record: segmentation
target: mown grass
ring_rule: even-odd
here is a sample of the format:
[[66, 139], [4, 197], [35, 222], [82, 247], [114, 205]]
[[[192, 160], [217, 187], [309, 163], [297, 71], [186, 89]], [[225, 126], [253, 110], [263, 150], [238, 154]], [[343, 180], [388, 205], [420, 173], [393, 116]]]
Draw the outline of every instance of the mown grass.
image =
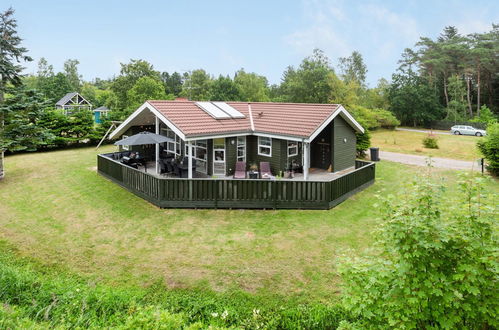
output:
[[[425, 169], [384, 162], [378, 163], [376, 184], [329, 211], [281, 210], [193, 210], [159, 209], [100, 176], [96, 172], [96, 150], [83, 149], [19, 155], [6, 157], [7, 176], [0, 184], [0, 239], [15, 247], [17, 257], [26, 257], [44, 266], [79, 275], [90, 281], [115, 286], [134, 286], [147, 287], [160, 283], [163, 288], [173, 289], [211, 291], [226, 293], [243, 291], [258, 297], [281, 297], [298, 301], [332, 302], [338, 298], [337, 257], [343, 254], [361, 254], [370, 247], [373, 228], [380, 223], [376, 194], [402, 194], [406, 182]], [[448, 197], [457, 194], [456, 172], [439, 171], [436, 177], [449, 183]], [[499, 191], [497, 184], [491, 181], [488, 185], [492, 191]], [[113, 147], [107, 146], [98, 152], [110, 151]]]
[[482, 138], [473, 136], [463, 136], [434, 134], [438, 141], [439, 149], [434, 149], [424, 148], [423, 143], [423, 138], [429, 135], [427, 133], [407, 131], [391, 130], [377, 130], [372, 132], [371, 143], [373, 147], [379, 147], [380, 150], [394, 152], [420, 155], [454, 159], [474, 161], [482, 157], [475, 144]]

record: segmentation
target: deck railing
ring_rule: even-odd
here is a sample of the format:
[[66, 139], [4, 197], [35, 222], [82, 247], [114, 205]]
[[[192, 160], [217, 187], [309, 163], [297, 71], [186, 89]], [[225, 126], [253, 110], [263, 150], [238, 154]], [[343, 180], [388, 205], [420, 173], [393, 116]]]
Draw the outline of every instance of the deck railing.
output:
[[234, 179], [221, 179], [207, 178], [203, 179], [167, 178], [160, 178], [143, 172], [125, 165], [113, 159], [112, 154], [98, 155], [98, 169], [99, 173], [126, 188], [137, 195], [160, 207], [167, 208], [256, 208], [289, 209], [329, 209], [342, 202], [350, 196], [372, 184], [375, 178], [375, 164], [357, 160], [355, 166], [355, 170], [329, 181], [313, 181], [253, 179], [238, 180]]

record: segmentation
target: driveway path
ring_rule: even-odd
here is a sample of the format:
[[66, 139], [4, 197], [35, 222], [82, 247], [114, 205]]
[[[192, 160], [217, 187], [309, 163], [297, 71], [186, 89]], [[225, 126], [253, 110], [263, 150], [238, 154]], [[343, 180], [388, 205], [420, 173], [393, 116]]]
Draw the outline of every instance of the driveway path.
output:
[[397, 127], [396, 130], [403, 131], [416, 132], [425, 133], [429, 133], [447, 135], [451, 135], [451, 133], [449, 132], [440, 131], [436, 130], [431, 131], [433, 130], [418, 129], [402, 128]]
[[[380, 150], [380, 160], [386, 160], [405, 164], [421, 166], [427, 166], [427, 162], [429, 158], [427, 156], [423, 156], [406, 154], [383, 151]], [[434, 167], [438, 168], [442, 168], [458, 170], [472, 170], [479, 171], [480, 167], [477, 162], [458, 160], [444, 158], [432, 157], [431, 160]]]

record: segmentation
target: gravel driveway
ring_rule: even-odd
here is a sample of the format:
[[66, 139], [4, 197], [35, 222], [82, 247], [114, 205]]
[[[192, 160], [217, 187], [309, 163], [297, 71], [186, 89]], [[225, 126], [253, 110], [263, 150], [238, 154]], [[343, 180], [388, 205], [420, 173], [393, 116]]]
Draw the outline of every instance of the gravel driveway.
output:
[[[414, 155], [398, 153], [383, 151], [380, 150], [380, 159], [411, 165], [423, 166], [427, 166], [427, 164], [429, 157], [425, 156]], [[480, 171], [481, 169], [477, 162], [469, 161], [457, 160], [444, 158], [432, 157], [431, 160], [433, 167], [439, 168], [443, 168], [457, 170], [469, 170]]]
[[396, 130], [403, 131], [415, 132], [426, 133], [430, 134], [429, 133], [445, 135], [453, 135], [449, 132], [440, 131], [432, 130], [417, 129], [403, 128], [398, 128], [397, 126]]

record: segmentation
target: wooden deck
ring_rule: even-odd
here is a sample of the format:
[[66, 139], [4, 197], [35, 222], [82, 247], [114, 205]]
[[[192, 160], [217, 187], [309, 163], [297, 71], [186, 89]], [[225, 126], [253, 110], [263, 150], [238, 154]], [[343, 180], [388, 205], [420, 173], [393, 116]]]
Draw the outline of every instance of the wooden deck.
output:
[[[344, 170], [332, 173], [322, 169], [310, 168], [309, 173], [309, 181], [330, 181], [343, 175], [351, 172], [355, 171], [355, 167], [351, 167]], [[158, 178], [177, 178], [172, 174], [160, 174], [156, 173], [155, 161], [148, 161], [147, 164], [147, 169], [143, 166], [139, 166], [138, 170]], [[214, 176], [212, 177], [202, 173], [198, 172], [193, 172], [193, 177], [196, 178], [220, 179], [233, 180], [233, 176]], [[295, 173], [293, 178], [280, 178], [277, 180], [294, 181], [304, 181], [303, 173]]]
[[341, 173], [331, 173], [318, 171], [306, 181], [299, 177], [292, 179], [247, 179], [217, 178], [171, 178], [159, 176], [154, 173], [154, 163], [148, 165], [147, 172], [129, 167], [113, 159], [112, 154], [98, 155], [98, 172], [137, 195], [162, 208], [249, 208], [272, 209], [329, 209], [340, 203], [355, 193], [364, 189], [375, 182], [375, 164], [363, 161], [356, 161], [355, 169], [349, 169]]

